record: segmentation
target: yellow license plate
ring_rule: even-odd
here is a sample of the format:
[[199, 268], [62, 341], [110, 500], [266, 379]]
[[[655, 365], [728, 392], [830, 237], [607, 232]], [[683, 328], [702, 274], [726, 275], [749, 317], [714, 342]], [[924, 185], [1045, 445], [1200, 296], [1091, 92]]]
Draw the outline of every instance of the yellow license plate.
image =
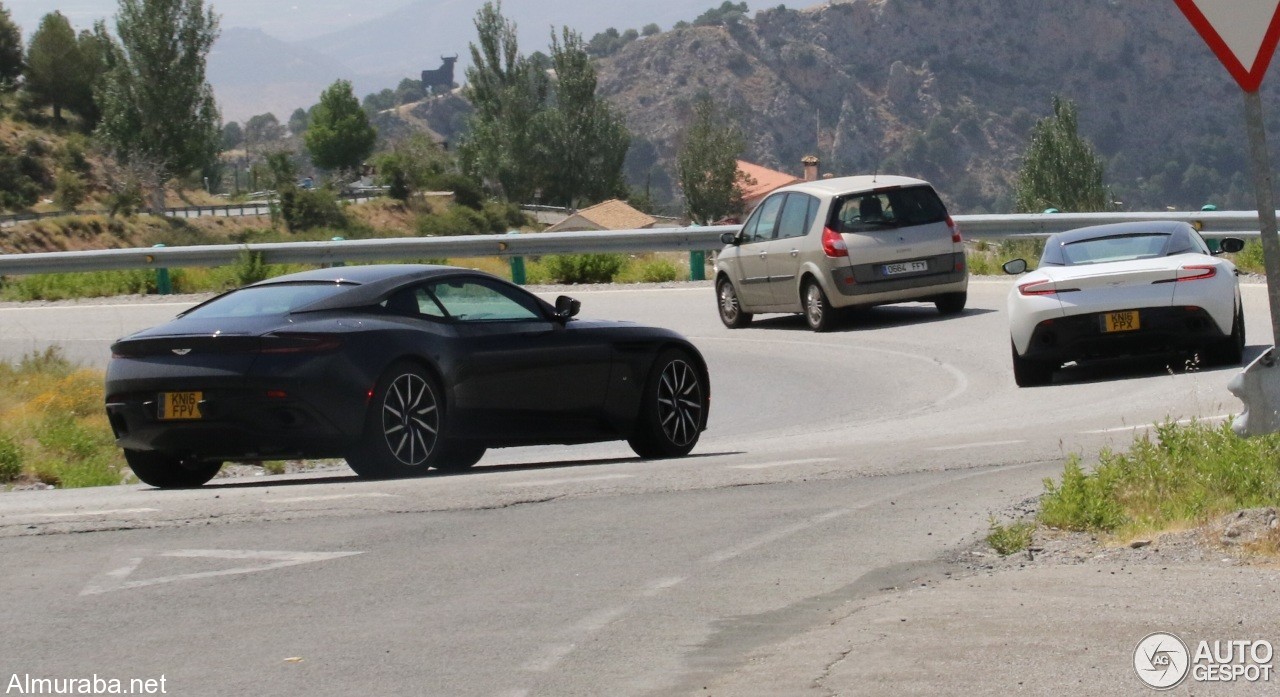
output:
[[159, 394], [159, 416], [161, 420], [197, 420], [203, 418], [199, 405], [203, 398], [202, 392], [172, 392]]
[[1134, 311], [1114, 312], [1105, 314], [1103, 331], [1108, 333], [1115, 332], [1119, 332], [1132, 331], [1140, 329], [1139, 311]]

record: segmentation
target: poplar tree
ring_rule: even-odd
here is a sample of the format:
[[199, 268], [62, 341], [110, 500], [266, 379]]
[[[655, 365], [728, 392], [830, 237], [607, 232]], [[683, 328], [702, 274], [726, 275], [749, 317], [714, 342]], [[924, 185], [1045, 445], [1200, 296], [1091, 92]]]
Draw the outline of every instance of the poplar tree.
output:
[[21, 31], [13, 21], [7, 8], [0, 4], [0, 92], [7, 92], [12, 90], [23, 70], [23, 48]]
[[684, 143], [677, 156], [678, 179], [684, 195], [686, 212], [690, 219], [701, 225], [710, 224], [732, 213], [741, 213], [743, 205], [737, 162], [745, 147], [745, 140], [740, 129], [721, 113], [710, 98], [704, 96], [696, 103], [692, 120], [684, 135]]
[[218, 17], [199, 0], [120, 0], [116, 23], [118, 42], [105, 34], [105, 27], [99, 27], [105, 45], [105, 72], [100, 89], [95, 93], [103, 116], [95, 133], [124, 164], [149, 169], [154, 209], [163, 209], [165, 184], [175, 176], [185, 175], [209, 165], [218, 155], [220, 140], [220, 120], [213, 92], [206, 80], [206, 58], [218, 34]]
[[1032, 130], [1031, 143], [1015, 185], [1015, 203], [1018, 212], [1040, 212], [1050, 208], [1073, 212], [1099, 212], [1111, 209], [1111, 197], [1104, 184], [1104, 165], [1089, 142], [1078, 133], [1078, 111], [1072, 101], [1055, 96], [1053, 100], [1053, 115], [1038, 121]]
[[542, 112], [538, 125], [540, 150], [538, 160], [545, 201], [576, 208], [582, 202], [595, 202], [626, 195], [627, 191], [622, 172], [624, 162], [630, 143], [630, 136], [622, 120], [605, 101], [596, 96], [597, 77], [581, 35], [564, 27], [562, 42], [552, 33], [551, 59], [555, 74], [550, 93], [551, 106]]

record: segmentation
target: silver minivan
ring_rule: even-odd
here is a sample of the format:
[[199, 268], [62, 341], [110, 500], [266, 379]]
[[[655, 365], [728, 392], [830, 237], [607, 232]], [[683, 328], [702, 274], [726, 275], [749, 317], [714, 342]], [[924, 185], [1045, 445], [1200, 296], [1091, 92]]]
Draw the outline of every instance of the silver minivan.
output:
[[913, 301], [931, 301], [943, 315], [962, 313], [967, 299], [968, 273], [961, 234], [930, 183], [907, 177], [878, 175], [837, 178], [805, 182], [781, 188], [762, 201], [737, 233], [726, 233], [722, 238], [725, 246], [716, 259], [716, 287], [720, 318], [730, 328], [744, 327], [756, 313], [802, 313], [813, 331], [826, 331], [833, 326], [837, 309]]

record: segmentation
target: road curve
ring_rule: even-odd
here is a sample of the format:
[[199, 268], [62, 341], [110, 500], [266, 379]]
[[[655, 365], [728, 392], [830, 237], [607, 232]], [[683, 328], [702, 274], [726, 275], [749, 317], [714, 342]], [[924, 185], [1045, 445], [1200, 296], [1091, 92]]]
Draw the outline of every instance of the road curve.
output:
[[[618, 444], [495, 450], [471, 473], [392, 482], [358, 482], [345, 467], [298, 476], [221, 479], [197, 491], [158, 491], [142, 486], [0, 494], [0, 591], [10, 600], [0, 610], [4, 627], [20, 627], [22, 640], [8, 642], [0, 671], [46, 677], [160, 677], [180, 694], [349, 694], [353, 691], [444, 695], [699, 694], [706, 681], [741, 666], [754, 652], [839, 618], [850, 603], [935, 580], [940, 558], [974, 539], [992, 514], [1038, 492], [1068, 454], [1130, 443], [1135, 431], [1157, 420], [1218, 417], [1240, 409], [1224, 387], [1233, 370], [1193, 370], [1151, 361], [1064, 372], [1052, 387], [1017, 389], [1010, 374], [1004, 279], [977, 279], [965, 314], [945, 319], [925, 304], [877, 308], [829, 334], [812, 334], [797, 317], [765, 317], [743, 331], [722, 328], [708, 287], [575, 289], [585, 316], [627, 319], [674, 328], [689, 336], [709, 358], [713, 386], [710, 428], [691, 459], [643, 462]], [[73, 357], [100, 362], [111, 338], [170, 317], [183, 304], [112, 302], [0, 307], [0, 356], [10, 358], [55, 342]], [[1265, 287], [1250, 284], [1243, 290], [1251, 342], [1268, 336]]]

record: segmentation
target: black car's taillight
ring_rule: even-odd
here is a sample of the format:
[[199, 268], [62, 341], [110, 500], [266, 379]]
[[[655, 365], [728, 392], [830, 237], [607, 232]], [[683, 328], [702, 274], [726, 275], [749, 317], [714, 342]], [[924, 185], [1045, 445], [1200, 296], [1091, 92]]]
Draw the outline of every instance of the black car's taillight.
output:
[[281, 333], [263, 336], [258, 353], [272, 354], [324, 353], [336, 350], [341, 347], [342, 341], [338, 336], [326, 334]]

